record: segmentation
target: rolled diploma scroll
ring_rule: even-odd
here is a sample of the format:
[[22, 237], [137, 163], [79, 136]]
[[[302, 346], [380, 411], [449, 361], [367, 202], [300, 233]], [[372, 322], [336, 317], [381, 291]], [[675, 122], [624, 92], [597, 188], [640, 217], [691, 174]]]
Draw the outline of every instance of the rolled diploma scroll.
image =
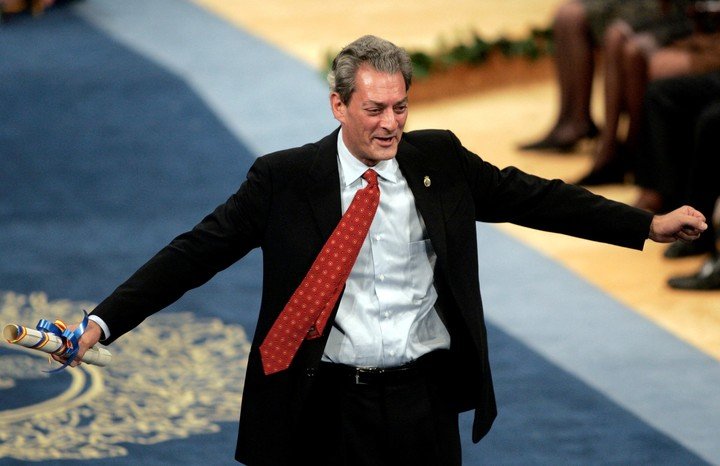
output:
[[[52, 354], [62, 355], [67, 349], [62, 339], [54, 334], [13, 324], [9, 324], [4, 327], [3, 334], [4, 338], [10, 343]], [[99, 366], [105, 366], [111, 362], [112, 354], [107, 350], [102, 348], [90, 347], [82, 358], [82, 362]]]

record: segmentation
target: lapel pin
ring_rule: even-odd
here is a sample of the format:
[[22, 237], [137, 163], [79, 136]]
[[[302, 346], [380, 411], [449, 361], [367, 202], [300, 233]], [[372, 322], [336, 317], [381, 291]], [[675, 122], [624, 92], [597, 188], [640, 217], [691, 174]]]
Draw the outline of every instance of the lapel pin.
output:
[[423, 183], [426, 188], [430, 187], [431, 185], [431, 180], [429, 176], [425, 176], [423, 180]]

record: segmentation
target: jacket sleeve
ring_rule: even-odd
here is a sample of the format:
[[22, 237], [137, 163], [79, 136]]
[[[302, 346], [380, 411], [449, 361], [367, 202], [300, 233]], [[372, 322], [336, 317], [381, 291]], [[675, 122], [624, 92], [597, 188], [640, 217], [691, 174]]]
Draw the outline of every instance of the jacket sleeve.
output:
[[528, 174], [514, 167], [501, 169], [485, 161], [463, 147], [458, 139], [450, 133], [454, 149], [471, 191], [475, 206], [476, 220], [488, 222], [508, 222], [528, 227], [641, 250], [648, 236], [653, 214], [597, 195], [579, 186], [566, 183], [558, 179], [549, 180]]
[[260, 245], [264, 232], [266, 216], [272, 198], [271, 177], [268, 167], [263, 158], [259, 158], [250, 169], [246, 180], [235, 194], [218, 207], [191, 230], [178, 236], [162, 249], [94, 309], [92, 314], [98, 316], [107, 324], [110, 331], [110, 338], [102, 342], [108, 344], [141, 323], [145, 318], [178, 300], [184, 293], [205, 283], [215, 275], [246, 255], [250, 250]]

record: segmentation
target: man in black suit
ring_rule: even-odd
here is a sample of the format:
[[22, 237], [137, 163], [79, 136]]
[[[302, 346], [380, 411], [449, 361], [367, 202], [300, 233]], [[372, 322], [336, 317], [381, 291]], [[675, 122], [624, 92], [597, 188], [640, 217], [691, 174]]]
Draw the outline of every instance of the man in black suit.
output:
[[[515, 168], [498, 169], [464, 148], [452, 132], [431, 130], [402, 133], [408, 113], [407, 93], [411, 79], [411, 65], [407, 52], [378, 37], [365, 36], [345, 47], [336, 57], [330, 77], [332, 112], [342, 127], [318, 142], [258, 158], [240, 189], [192, 230], [177, 237], [96, 307], [81, 342], [81, 352], [102, 339], [108, 344], [178, 298], [258, 247], [263, 251], [263, 297], [248, 364], [242, 404], [236, 459], [250, 465], [317, 464], [412, 465], [452, 465], [461, 463], [457, 413], [474, 409], [473, 441], [478, 442], [489, 430], [496, 413], [478, 279], [475, 221], [506, 222], [641, 249], [646, 238], [664, 242], [696, 239], [706, 227], [704, 216], [688, 206], [661, 217], [599, 197], [582, 188], [529, 175]], [[357, 192], [378, 193], [379, 204], [347, 278], [338, 285], [339, 298], [327, 307], [327, 322], [306, 325], [299, 348], [291, 350], [288, 368], [268, 368], [277, 326], [299, 319], [285, 314], [296, 298], [315, 286], [304, 287], [311, 273], [332, 273], [331, 267], [318, 266], [318, 253], [336, 240], [332, 233]]]

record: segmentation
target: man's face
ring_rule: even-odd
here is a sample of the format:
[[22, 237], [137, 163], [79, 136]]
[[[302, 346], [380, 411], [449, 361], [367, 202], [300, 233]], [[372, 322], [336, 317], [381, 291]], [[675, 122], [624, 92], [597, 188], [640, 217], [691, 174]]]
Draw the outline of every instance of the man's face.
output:
[[351, 153], [368, 166], [373, 166], [383, 160], [392, 159], [396, 154], [408, 113], [407, 94], [403, 77], [400, 72], [392, 74], [377, 71], [369, 65], [365, 64], [357, 70], [355, 91], [351, 96], [348, 103], [344, 104], [337, 93], [333, 92], [330, 97], [333, 114], [342, 125], [343, 141]]

